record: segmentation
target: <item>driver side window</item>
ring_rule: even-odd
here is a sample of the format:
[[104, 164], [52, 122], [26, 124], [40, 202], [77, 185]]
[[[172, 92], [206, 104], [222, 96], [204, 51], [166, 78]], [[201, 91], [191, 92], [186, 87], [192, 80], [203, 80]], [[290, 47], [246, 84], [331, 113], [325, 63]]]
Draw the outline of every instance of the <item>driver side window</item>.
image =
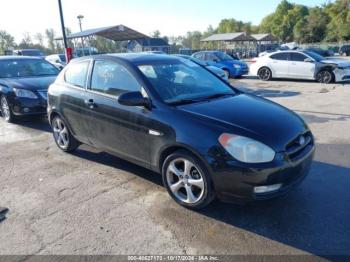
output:
[[115, 62], [109, 61], [97, 60], [94, 64], [91, 83], [91, 90], [101, 93], [117, 96], [123, 93], [130, 91], [141, 91], [141, 87], [138, 82], [130, 72], [123, 66]]

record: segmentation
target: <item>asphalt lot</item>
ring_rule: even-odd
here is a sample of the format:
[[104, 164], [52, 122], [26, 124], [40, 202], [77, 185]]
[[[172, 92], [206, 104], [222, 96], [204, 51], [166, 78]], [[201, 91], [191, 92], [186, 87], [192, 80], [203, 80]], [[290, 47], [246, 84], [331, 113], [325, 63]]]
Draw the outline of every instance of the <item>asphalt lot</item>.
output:
[[283, 198], [244, 206], [238, 206], [216, 202], [203, 211], [197, 212], [184, 209], [172, 201], [161, 184], [161, 177], [149, 171], [84, 145], [75, 154], [65, 154], [56, 148], [46, 119], [28, 119], [15, 124], [7, 124], [0, 118], [0, 205], [10, 209], [6, 219], [0, 223], [0, 255], [23, 254], [225, 254], [239, 254], [272, 255], [283, 254], [350, 255], [350, 105], [350, 83], [326, 85], [310, 82], [297, 81], [293, 82], [283, 81], [262, 82], [253, 78], [232, 80], [233, 85], [252, 93], [266, 97], [296, 111], [307, 121], [317, 140], [317, 154], [310, 174], [300, 187]]

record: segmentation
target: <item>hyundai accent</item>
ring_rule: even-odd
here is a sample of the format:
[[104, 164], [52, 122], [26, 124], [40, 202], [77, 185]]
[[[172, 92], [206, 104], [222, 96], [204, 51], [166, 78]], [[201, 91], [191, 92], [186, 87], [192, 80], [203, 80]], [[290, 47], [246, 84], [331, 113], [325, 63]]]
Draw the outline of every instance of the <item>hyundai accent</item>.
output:
[[179, 204], [188, 208], [196, 209], [205, 207], [216, 197], [224, 201], [243, 202], [266, 199], [283, 194], [301, 182], [307, 174], [311, 165], [315, 149], [313, 136], [308, 127], [300, 117], [291, 111], [271, 101], [241, 92], [204, 67], [187, 59], [167, 55], [147, 54], [116, 54], [80, 58], [72, 61], [59, 75], [48, 91], [48, 117], [52, 127], [54, 140], [60, 149], [67, 152], [73, 151], [82, 143], [90, 145], [161, 174], [166, 188], [172, 198]]

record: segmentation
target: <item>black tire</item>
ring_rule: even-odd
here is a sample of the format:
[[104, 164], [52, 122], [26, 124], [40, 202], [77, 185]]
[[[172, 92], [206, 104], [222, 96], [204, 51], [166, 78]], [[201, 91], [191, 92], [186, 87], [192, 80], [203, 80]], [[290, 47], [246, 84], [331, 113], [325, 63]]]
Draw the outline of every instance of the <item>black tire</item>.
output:
[[[207, 169], [203, 163], [196, 157], [190, 153], [185, 150], [178, 150], [167, 157], [164, 162], [162, 168], [162, 173], [163, 183], [169, 194], [178, 204], [184, 207], [195, 210], [201, 209], [207, 206], [214, 200], [215, 196], [214, 190], [211, 178], [209, 173]], [[193, 164], [189, 171], [190, 176], [185, 179], [185, 165], [183, 168], [184, 170], [180, 173], [187, 182], [182, 182], [177, 174], [172, 177], [178, 177], [179, 179], [178, 181], [174, 181], [172, 185], [173, 186], [178, 183], [181, 183], [180, 190], [178, 189], [176, 194], [172, 191], [169, 179], [169, 174], [172, 173], [169, 166], [177, 161], [181, 162], [183, 160], [187, 160]], [[187, 188], [191, 188], [192, 196], [198, 199], [194, 203], [187, 202], [189, 199]], [[200, 181], [203, 183], [202, 188], [197, 186], [196, 184], [190, 184], [189, 185], [190, 181]], [[186, 196], [187, 200], [181, 200], [179, 196]], [[178, 171], [182, 171], [179, 168]]]
[[53, 118], [51, 122], [51, 126], [53, 131], [53, 136], [56, 144], [62, 151], [67, 152], [72, 152], [76, 150], [79, 146], [80, 142], [73, 137], [64, 120], [58, 115]]
[[230, 77], [230, 73], [228, 69], [223, 69], [223, 70], [225, 73], [228, 79], [232, 78]]
[[5, 121], [9, 123], [13, 123], [16, 119], [16, 118], [12, 111], [10, 107], [7, 99], [5, 95], [2, 95], [0, 98], [0, 102], [1, 112], [3, 117]]
[[272, 71], [267, 67], [263, 67], [259, 69], [258, 74], [259, 79], [263, 81], [270, 81], [272, 78]]
[[317, 82], [327, 84], [333, 83], [335, 79], [335, 77], [334, 73], [329, 70], [321, 70], [321, 71], [317, 73], [316, 78]]

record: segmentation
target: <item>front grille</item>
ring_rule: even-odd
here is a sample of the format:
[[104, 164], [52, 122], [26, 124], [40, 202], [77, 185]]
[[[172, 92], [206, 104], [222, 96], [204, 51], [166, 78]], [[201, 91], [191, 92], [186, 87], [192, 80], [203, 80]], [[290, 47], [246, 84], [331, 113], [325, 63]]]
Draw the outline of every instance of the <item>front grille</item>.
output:
[[286, 154], [288, 155], [289, 159], [293, 161], [297, 160], [311, 150], [314, 144], [313, 136], [312, 136], [311, 132], [307, 132], [305, 133], [300, 135], [291, 141], [286, 147]]
[[38, 90], [39, 95], [44, 99], [47, 100], [47, 90]]

